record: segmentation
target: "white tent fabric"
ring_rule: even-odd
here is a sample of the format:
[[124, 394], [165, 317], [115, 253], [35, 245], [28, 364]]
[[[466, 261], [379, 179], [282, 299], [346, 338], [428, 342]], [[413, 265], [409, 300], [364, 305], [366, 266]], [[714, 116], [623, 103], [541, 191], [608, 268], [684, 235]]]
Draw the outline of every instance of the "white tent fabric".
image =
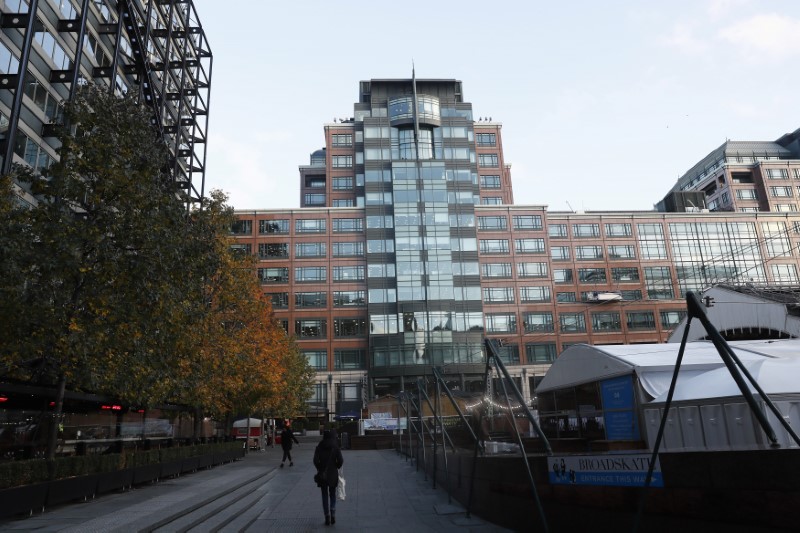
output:
[[235, 428], [244, 428], [248, 427], [248, 425], [252, 428], [256, 427], [260, 427], [262, 423], [261, 419], [254, 418], [250, 418], [248, 423], [248, 419], [243, 419], [234, 421], [233, 426]]
[[[536, 394], [628, 374], [636, 374], [643, 389], [652, 397], [659, 397], [667, 392], [671, 381], [680, 345], [676, 343], [666, 344], [619, 345], [594, 346], [576, 345], [565, 350], [553, 364], [536, 390]], [[731, 342], [731, 347], [744, 365], [754, 365], [759, 362], [769, 361], [767, 368], [776, 370], [764, 373], [763, 379], [773, 380], [784, 379], [787, 384], [770, 386], [771, 390], [775, 388], [800, 390], [800, 340], [772, 340]], [[705, 396], [711, 385], [699, 380], [711, 372], [728, 376], [732, 385], [736, 387], [714, 345], [707, 341], [687, 343], [676, 387], [680, 387], [683, 399], [717, 396]], [[714, 390], [728, 390], [722, 384]], [[767, 387], [759, 380], [759, 384], [767, 391]], [[775, 363], [788, 360], [796, 363]], [[795, 387], [788, 386], [791, 381]], [[725, 381], [721, 376], [717, 380]]]

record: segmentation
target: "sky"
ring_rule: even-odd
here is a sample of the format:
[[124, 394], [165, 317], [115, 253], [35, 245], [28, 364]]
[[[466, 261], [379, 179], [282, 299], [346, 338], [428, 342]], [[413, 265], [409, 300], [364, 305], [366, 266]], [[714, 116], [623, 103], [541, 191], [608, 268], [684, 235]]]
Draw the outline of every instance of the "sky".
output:
[[628, 211], [653, 209], [685, 171], [726, 141], [774, 140], [800, 127], [798, 108], [800, 89], [800, 3], [794, 0], [544, 1], [361, 0], [276, 2], [261, 0], [193, 0], [213, 55], [205, 190], [222, 189], [236, 210], [299, 208], [299, 166], [309, 164], [310, 153], [324, 146], [324, 125], [340, 117], [352, 117], [361, 79], [410, 78], [413, 61], [417, 78], [461, 79], [465, 101], [472, 102], [474, 118], [489, 117], [502, 124], [505, 160], [511, 167], [515, 205], [546, 205], [550, 211]]

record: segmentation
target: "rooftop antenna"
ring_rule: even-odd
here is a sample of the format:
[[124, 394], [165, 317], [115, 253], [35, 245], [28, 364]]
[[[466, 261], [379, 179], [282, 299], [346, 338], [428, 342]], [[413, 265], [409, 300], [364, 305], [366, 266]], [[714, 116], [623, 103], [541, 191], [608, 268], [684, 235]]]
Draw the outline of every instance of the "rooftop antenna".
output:
[[575, 213], [575, 210], [574, 209], [568, 201], [566, 201], [566, 203], [568, 206], [571, 212]]

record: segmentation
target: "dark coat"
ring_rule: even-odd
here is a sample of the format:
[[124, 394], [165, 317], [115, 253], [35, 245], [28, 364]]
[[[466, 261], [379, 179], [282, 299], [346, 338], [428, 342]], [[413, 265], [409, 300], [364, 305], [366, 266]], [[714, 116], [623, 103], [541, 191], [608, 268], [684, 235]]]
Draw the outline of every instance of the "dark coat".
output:
[[282, 431], [281, 436], [281, 445], [284, 450], [291, 450], [292, 446], [292, 440], [299, 445], [299, 442], [294, 435], [291, 429], [287, 427]]
[[327, 480], [328, 486], [333, 487], [338, 486], [339, 479], [337, 470], [343, 466], [343, 457], [335, 436], [326, 431], [325, 437], [317, 446], [315, 450], [313, 462], [318, 472], [323, 470], [327, 470]]

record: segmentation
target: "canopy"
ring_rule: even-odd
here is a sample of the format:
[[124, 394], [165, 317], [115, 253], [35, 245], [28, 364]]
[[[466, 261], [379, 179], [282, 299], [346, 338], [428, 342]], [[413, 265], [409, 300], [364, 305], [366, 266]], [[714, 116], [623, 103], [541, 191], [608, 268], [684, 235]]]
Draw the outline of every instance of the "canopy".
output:
[[250, 418], [248, 423], [248, 419], [243, 419], [235, 421], [234, 420], [233, 427], [236, 428], [258, 427], [263, 423], [262, 419]]

